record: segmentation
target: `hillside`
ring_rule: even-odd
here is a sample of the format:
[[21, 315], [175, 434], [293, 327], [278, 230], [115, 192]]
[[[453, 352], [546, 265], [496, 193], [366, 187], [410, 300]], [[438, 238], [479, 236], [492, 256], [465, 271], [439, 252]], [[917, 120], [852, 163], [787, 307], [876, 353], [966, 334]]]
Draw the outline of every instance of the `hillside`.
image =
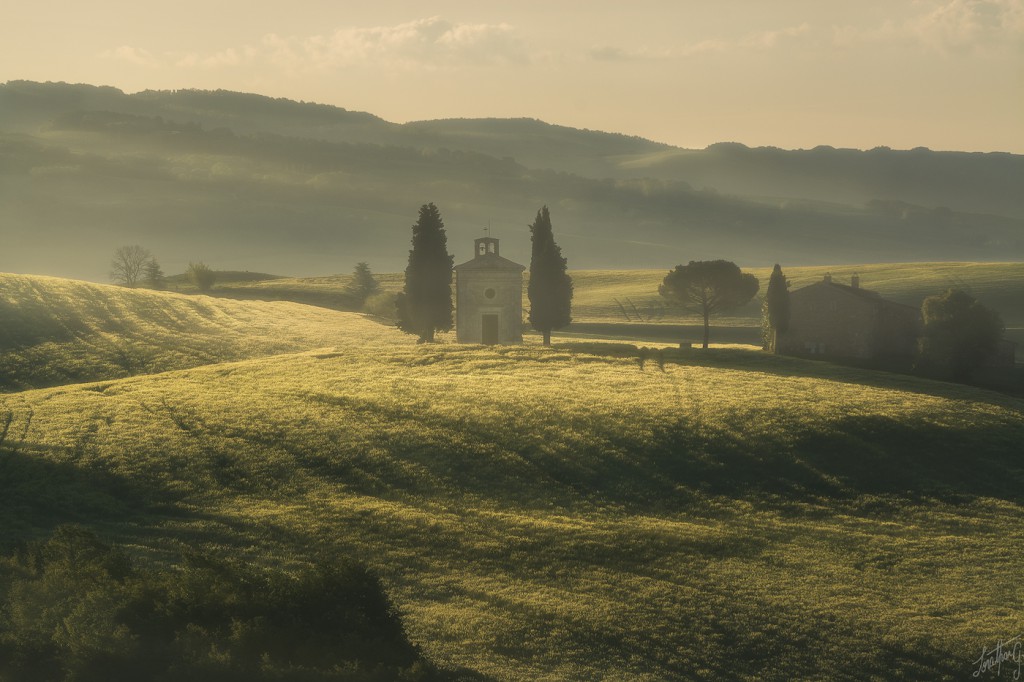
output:
[[325, 550], [363, 560], [382, 575], [414, 642], [438, 662], [464, 665], [500, 679], [789, 679], [818, 677], [822, 659], [851, 662], [828, 670], [830, 679], [958, 679], [969, 673], [978, 648], [1014, 630], [1016, 581], [1024, 567], [1019, 446], [1024, 438], [1024, 402], [975, 389], [738, 351], [654, 354], [643, 361], [633, 347], [607, 344], [505, 347], [415, 346], [393, 329], [374, 333], [348, 317], [334, 348], [127, 379], [0, 396], [5, 493], [0, 502], [0, 545], [76, 520], [156, 561], [187, 546], [264, 565], [304, 565]]
[[[8, 239], [0, 269], [104, 279], [112, 250], [124, 244], [140, 243], [156, 253], [167, 271], [182, 271], [188, 261], [203, 260], [218, 269], [308, 274], [345, 271], [358, 261], [369, 261], [377, 272], [402, 269], [417, 208], [428, 200], [438, 204], [447, 223], [450, 245], [459, 260], [467, 257], [472, 240], [489, 224], [512, 260], [528, 259], [528, 225], [540, 205], [550, 205], [560, 243], [575, 268], [666, 268], [693, 259], [724, 257], [753, 265], [876, 262], [899, 260], [1009, 260], [1024, 257], [1024, 217], [1011, 179], [1022, 174], [1021, 157], [1009, 155], [958, 155], [912, 152], [744, 152], [718, 146], [693, 153], [640, 139], [519, 120], [417, 122], [399, 126], [369, 115], [336, 108], [236, 93], [183, 91], [125, 94], [111, 88], [16, 82], [0, 86], [0, 217]], [[679, 155], [706, 161], [681, 164]]]
[[[950, 288], [963, 289], [986, 305], [999, 312], [1009, 327], [1024, 327], [1024, 263], [972, 263], [954, 262], [932, 263], [923, 262], [817, 266], [783, 266], [792, 291], [818, 281], [826, 274], [831, 274], [836, 281], [849, 282], [852, 275], [859, 274], [863, 287], [897, 302], [918, 307], [926, 297], [939, 294]], [[573, 318], [582, 322], [625, 322], [626, 318], [617, 302], [633, 301], [642, 314], [661, 304], [657, 290], [669, 268], [662, 270], [606, 271], [571, 271], [574, 284]], [[750, 304], [720, 320], [717, 324], [758, 326], [760, 322], [760, 297], [766, 290], [771, 268], [744, 268], [759, 278], [761, 288], [758, 297]], [[696, 316], [681, 316], [671, 310], [666, 310], [661, 322], [696, 322]]]
[[[1014, 338], [1024, 330], [1024, 263], [924, 262], [784, 267], [793, 290], [818, 281], [828, 272], [838, 281], [848, 282], [853, 274], [858, 274], [864, 287], [894, 301], [918, 307], [926, 297], [942, 293], [949, 288], [963, 289], [986, 305], [999, 312]], [[658, 288], [669, 268], [652, 270], [570, 270], [574, 286], [572, 314], [576, 323], [623, 323], [640, 321], [661, 324], [697, 324], [699, 318], [668, 307], [658, 294]], [[307, 278], [268, 277], [220, 283], [213, 293], [218, 296], [272, 300], [290, 300], [342, 309], [351, 304], [344, 294], [350, 280], [349, 274]], [[760, 327], [761, 297], [766, 289], [771, 268], [744, 268], [760, 279], [760, 293], [749, 305], [715, 320], [715, 326]], [[397, 292], [403, 285], [403, 273], [375, 273], [382, 291]], [[524, 279], [524, 301], [527, 295]], [[176, 281], [176, 286], [188, 287]]]
[[359, 316], [291, 303], [256, 303], [123, 288], [47, 277], [0, 274], [0, 391], [133, 376], [335, 345], [349, 340], [357, 330], [368, 341], [383, 329]]

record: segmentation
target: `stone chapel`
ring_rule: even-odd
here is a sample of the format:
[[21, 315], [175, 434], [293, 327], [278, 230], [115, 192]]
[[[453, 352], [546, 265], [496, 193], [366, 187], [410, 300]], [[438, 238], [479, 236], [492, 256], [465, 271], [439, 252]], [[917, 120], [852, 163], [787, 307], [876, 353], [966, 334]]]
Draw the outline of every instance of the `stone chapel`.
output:
[[495, 344], [516, 344], [522, 342], [522, 291], [523, 273], [526, 267], [499, 256], [499, 239], [490, 237], [475, 239], [474, 258], [455, 267], [456, 279], [456, 335], [458, 343]]

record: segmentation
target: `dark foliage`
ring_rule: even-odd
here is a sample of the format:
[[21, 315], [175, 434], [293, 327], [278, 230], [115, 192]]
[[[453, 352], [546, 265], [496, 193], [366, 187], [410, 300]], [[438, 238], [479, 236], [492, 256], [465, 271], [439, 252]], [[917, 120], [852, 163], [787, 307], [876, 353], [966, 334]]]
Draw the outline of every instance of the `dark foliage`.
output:
[[186, 275], [189, 281], [203, 293], [209, 292], [213, 287], [216, 281], [217, 277], [216, 273], [208, 266], [202, 262], [190, 263], [186, 271]]
[[324, 561], [293, 576], [279, 571], [270, 573], [200, 555], [188, 556], [176, 569], [148, 570], [137, 568], [125, 553], [100, 541], [93, 533], [78, 527], [62, 526], [46, 541], [31, 543], [0, 563], [0, 681], [71, 680], [81, 681], [138, 680], [246, 681], [251, 680], [340, 680], [353, 681], [443, 679], [407, 639], [399, 617], [385, 595], [378, 579], [363, 566], [347, 560]]
[[418, 336], [420, 342], [433, 342], [435, 331], [451, 330], [453, 323], [453, 305], [451, 291], [451, 281], [454, 259], [447, 251], [447, 240], [443, 222], [438, 209], [432, 202], [420, 208], [418, 222], [412, 226], [413, 236], [408, 265], [405, 271], [405, 287], [396, 299], [397, 325], [401, 330]]
[[550, 345], [551, 331], [567, 326], [571, 321], [571, 303], [573, 295], [573, 286], [571, 277], [567, 273], [567, 260], [561, 254], [561, 248], [555, 243], [548, 207], [544, 206], [537, 214], [534, 224], [530, 225], [532, 246], [532, 252], [528, 290], [530, 305], [529, 320], [534, 329], [542, 333], [545, 345]]
[[368, 263], [364, 262], [359, 262], [354, 268], [352, 280], [348, 286], [346, 291], [352, 298], [357, 306], [361, 306], [372, 295], [378, 292], [380, 288], [369, 267]]
[[770, 278], [762, 307], [762, 323], [764, 350], [776, 351], [776, 336], [787, 331], [790, 319], [789, 283], [782, 271], [780, 264], [775, 264]]
[[948, 373], [953, 379], [967, 379], [973, 371], [983, 365], [995, 352], [1005, 330], [1003, 322], [999, 315], [985, 306], [963, 291], [950, 289], [943, 294], [926, 298], [922, 304], [923, 332], [920, 344], [920, 362], [922, 369], [933, 372]]
[[691, 261], [685, 266], [679, 265], [667, 274], [659, 288], [659, 293], [686, 311], [702, 315], [704, 326], [703, 347], [708, 348], [710, 316], [744, 305], [752, 299], [759, 289], [759, 283], [754, 275], [742, 273], [738, 266], [727, 260], [710, 261]]
[[147, 288], [157, 290], [162, 290], [166, 288], [166, 277], [161, 267], [155, 258], [150, 258], [145, 264], [143, 268], [143, 280]]

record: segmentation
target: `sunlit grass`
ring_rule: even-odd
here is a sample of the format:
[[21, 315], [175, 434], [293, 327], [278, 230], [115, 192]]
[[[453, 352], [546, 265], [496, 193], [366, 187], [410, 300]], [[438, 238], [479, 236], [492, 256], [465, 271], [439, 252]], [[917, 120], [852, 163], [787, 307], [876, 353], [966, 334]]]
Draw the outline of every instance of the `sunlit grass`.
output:
[[0, 391], [137, 375], [321, 347], [352, 340], [352, 330], [359, 330], [366, 343], [375, 343], [378, 334], [386, 333], [382, 327], [359, 316], [286, 302], [260, 303], [123, 288], [47, 277], [0, 274]]
[[406, 335], [344, 315], [331, 348], [73, 387], [28, 391], [0, 397], [7, 470], [19, 475], [2, 505], [6, 542], [70, 518], [87, 523], [157, 559], [184, 544], [265, 564], [301, 565], [325, 550], [365, 560], [382, 574], [416, 641], [437, 660], [469, 666], [503, 679], [868, 679], [965, 677], [980, 648], [1017, 632], [1016, 581], [1024, 567], [1019, 446], [1024, 440], [1024, 403], [985, 391], [731, 349], [702, 352], [595, 343], [496, 347], [412, 344]]

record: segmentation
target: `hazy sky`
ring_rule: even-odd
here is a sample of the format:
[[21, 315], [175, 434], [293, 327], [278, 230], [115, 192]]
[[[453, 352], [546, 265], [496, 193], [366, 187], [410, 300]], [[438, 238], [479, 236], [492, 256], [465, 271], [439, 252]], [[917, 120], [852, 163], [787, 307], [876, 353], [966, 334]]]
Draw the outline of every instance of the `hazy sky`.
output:
[[140, 0], [7, 0], [0, 25], [0, 81], [19, 79], [107, 84], [132, 92], [143, 89], [222, 88], [328, 103], [373, 113], [392, 121], [456, 117], [536, 117], [553, 123], [633, 134], [697, 149], [721, 140], [798, 149], [820, 145], [868, 148], [878, 146], [1024, 152], [1024, 0], [628, 0], [486, 2], [477, 0], [347, 2], [343, 0], [179, 0], [157, 3]]

